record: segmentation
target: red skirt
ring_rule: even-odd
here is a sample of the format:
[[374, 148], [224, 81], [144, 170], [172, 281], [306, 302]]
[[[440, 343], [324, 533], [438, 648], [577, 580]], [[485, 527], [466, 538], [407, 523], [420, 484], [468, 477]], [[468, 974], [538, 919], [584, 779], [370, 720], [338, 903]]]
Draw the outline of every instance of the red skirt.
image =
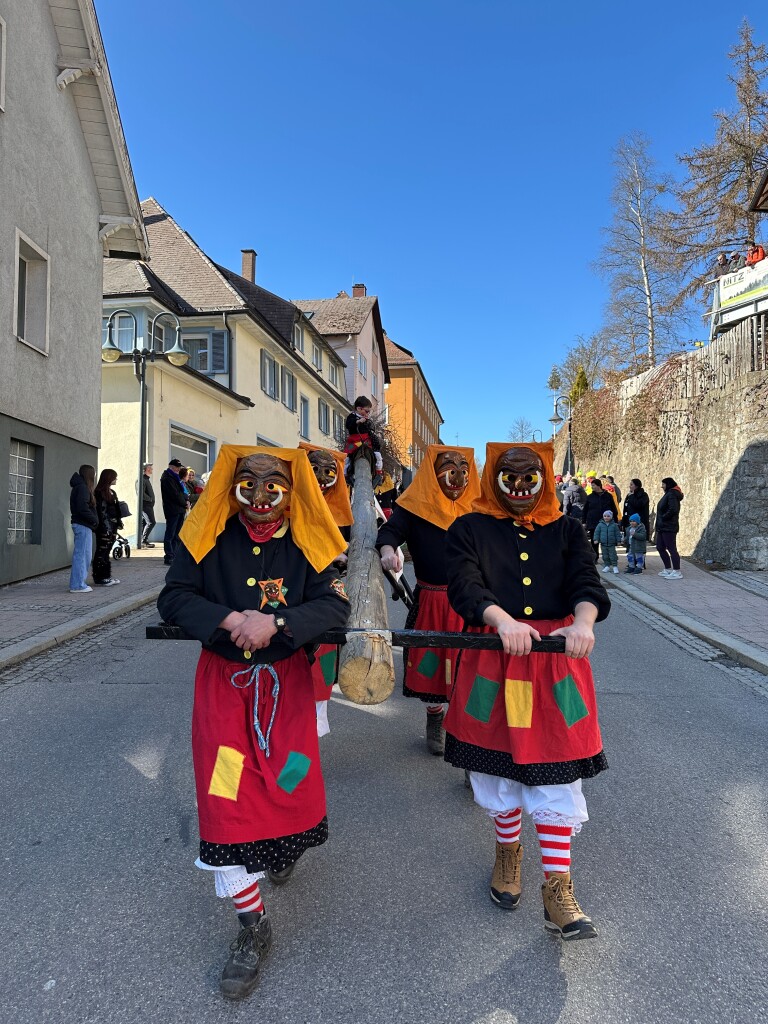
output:
[[[460, 658], [449, 709], [444, 722], [445, 731], [461, 742], [511, 755], [516, 764], [528, 764], [564, 762], [594, 757], [603, 750], [592, 673], [588, 659], [572, 659], [562, 654], [533, 653], [522, 657], [506, 656], [503, 651], [463, 650]], [[543, 636], [574, 621], [571, 617], [563, 620], [525, 621]], [[489, 626], [471, 632], [494, 632]]]
[[315, 654], [315, 660], [311, 666], [311, 671], [315, 701], [328, 701], [332, 693], [332, 688], [337, 679], [338, 669], [338, 649], [336, 645], [320, 644]]
[[[316, 826], [326, 815], [325, 793], [319, 757], [315, 706], [310, 668], [303, 650], [270, 666], [245, 666], [203, 649], [197, 667], [192, 727], [192, 745], [201, 841], [220, 844], [246, 843], [301, 833]], [[259, 738], [254, 720], [254, 705], [258, 685], [257, 717]], [[268, 668], [274, 669], [279, 687]]]
[[[429, 697], [436, 703], [450, 699], [453, 671], [456, 661], [456, 651], [448, 648], [410, 648], [407, 653], [404, 680], [404, 692], [406, 696]], [[464, 621], [450, 606], [447, 596], [447, 586], [439, 587], [429, 584], [423, 584], [418, 582], [418, 610], [413, 628], [417, 630], [448, 632], [462, 632]]]

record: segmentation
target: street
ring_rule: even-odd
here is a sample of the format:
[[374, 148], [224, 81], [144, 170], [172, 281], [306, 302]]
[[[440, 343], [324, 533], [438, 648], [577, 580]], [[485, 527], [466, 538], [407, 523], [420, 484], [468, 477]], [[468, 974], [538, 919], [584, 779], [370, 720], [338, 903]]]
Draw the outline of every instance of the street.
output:
[[[303, 857], [291, 882], [278, 892], [265, 882], [263, 890], [276, 938], [256, 993], [241, 1006], [223, 1003], [217, 981], [237, 926], [231, 904], [215, 897], [211, 879], [195, 868], [197, 829], [189, 734], [196, 643], [145, 641], [144, 625], [158, 620], [150, 605], [0, 674], [3, 799], [3, 1019], [20, 1024], [166, 1024], [228, 1021], [434, 1024], [546, 1024], [756, 1021], [768, 1006], [768, 800], [765, 782], [765, 738], [768, 728], [765, 677], [734, 666], [666, 623], [669, 641], [622, 596], [600, 626], [593, 662], [610, 771], [585, 784], [591, 820], [573, 843], [575, 895], [601, 931], [598, 940], [565, 945], [543, 929], [538, 852], [531, 821], [524, 821], [523, 899], [516, 913], [502, 913], [488, 899], [488, 882], [494, 854], [493, 826], [474, 805], [459, 772], [423, 751], [423, 706], [397, 695], [377, 708], [360, 708], [335, 696], [330, 707], [331, 735], [321, 741], [329, 801], [330, 841]], [[403, 606], [392, 605], [391, 624], [403, 623]]]

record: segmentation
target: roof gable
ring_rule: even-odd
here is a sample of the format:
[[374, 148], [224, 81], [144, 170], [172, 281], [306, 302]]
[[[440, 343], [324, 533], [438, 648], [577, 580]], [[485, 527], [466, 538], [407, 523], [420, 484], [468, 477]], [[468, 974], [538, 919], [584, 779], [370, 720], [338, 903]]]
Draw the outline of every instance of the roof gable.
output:
[[295, 305], [305, 313], [313, 313], [312, 322], [316, 329], [323, 335], [348, 334], [359, 334], [377, 302], [377, 298], [372, 296], [359, 298], [339, 297], [333, 299], [295, 300]]

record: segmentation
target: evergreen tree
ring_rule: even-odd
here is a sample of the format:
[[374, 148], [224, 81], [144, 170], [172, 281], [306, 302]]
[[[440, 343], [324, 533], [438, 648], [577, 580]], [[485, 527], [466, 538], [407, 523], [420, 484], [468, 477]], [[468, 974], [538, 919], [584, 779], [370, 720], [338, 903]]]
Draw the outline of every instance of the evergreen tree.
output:
[[590, 384], [584, 366], [580, 365], [577, 372], [569, 393], [569, 397], [573, 408], [585, 392], [590, 391]]
[[559, 392], [563, 385], [562, 378], [557, 365], [553, 365], [546, 385], [547, 389], [553, 392]]

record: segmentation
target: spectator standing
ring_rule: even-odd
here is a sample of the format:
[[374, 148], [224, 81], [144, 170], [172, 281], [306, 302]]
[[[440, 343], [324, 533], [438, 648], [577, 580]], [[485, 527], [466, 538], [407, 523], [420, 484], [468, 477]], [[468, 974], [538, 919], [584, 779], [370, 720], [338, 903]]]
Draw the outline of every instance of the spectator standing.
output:
[[607, 478], [610, 483], [613, 487], [616, 495], [617, 500], [619, 504], [619, 508], [621, 507], [622, 497], [622, 492], [619, 486], [612, 475], [608, 475]]
[[764, 260], [765, 258], [765, 252], [763, 246], [754, 242], [752, 239], [748, 244], [748, 248], [746, 256], [746, 266], [751, 267]]
[[621, 510], [615, 488], [607, 474], [602, 474], [600, 478], [600, 482], [605, 492], [609, 493], [615, 506], [614, 515], [617, 521], [620, 518]]
[[563, 498], [566, 484], [565, 486], [562, 475], [559, 474], [555, 476], [555, 489], [560, 511], [563, 511]]
[[644, 491], [641, 479], [633, 478], [629, 485], [629, 492], [624, 500], [622, 524], [622, 528], [626, 534], [631, 516], [636, 513], [645, 527], [646, 537], [650, 536], [650, 506], [648, 493]]
[[659, 574], [666, 579], [678, 579], [683, 577], [680, 568], [680, 557], [677, 550], [676, 539], [679, 529], [679, 513], [684, 494], [672, 477], [662, 478], [661, 485], [664, 492], [656, 507], [656, 547], [665, 567]]
[[149, 537], [156, 523], [154, 512], [154, 507], [156, 499], [151, 479], [153, 464], [146, 464], [143, 471], [141, 500], [142, 504], [142, 547], [154, 548], [154, 544], [149, 542]]
[[718, 279], [730, 273], [728, 259], [725, 252], [720, 252], [717, 257], [714, 272], [715, 279]]
[[610, 511], [612, 516], [615, 507], [613, 495], [603, 490], [601, 482], [598, 478], [593, 478], [591, 493], [587, 494], [582, 514], [582, 521], [586, 528], [594, 553], [596, 562], [599, 554], [599, 548], [594, 539], [594, 533], [603, 516], [604, 511]]
[[118, 530], [122, 528], [123, 524], [120, 518], [118, 497], [112, 487], [118, 478], [114, 469], [105, 469], [101, 472], [95, 491], [96, 510], [98, 517], [98, 526], [96, 530], [96, 544], [93, 560], [92, 570], [94, 583], [100, 586], [113, 586], [119, 584], [121, 580], [111, 578], [111, 552]]
[[202, 484], [197, 480], [194, 469], [188, 466], [188, 472], [186, 482], [187, 489], [189, 493], [190, 509], [194, 506], [202, 493], [204, 488]]
[[563, 492], [563, 510], [566, 515], [573, 516], [578, 519], [582, 519], [582, 515], [587, 496], [578, 476], [573, 476], [566, 486]]
[[166, 526], [164, 540], [164, 564], [168, 565], [172, 563], [178, 540], [178, 535], [184, 520], [187, 509], [187, 497], [179, 475], [183, 465], [178, 459], [172, 459], [161, 477], [161, 498]]
[[728, 273], [733, 273], [745, 268], [746, 263], [744, 255], [737, 251], [735, 251], [730, 254], [728, 269]]
[[604, 510], [602, 519], [596, 526], [593, 537], [593, 544], [599, 545], [604, 565], [603, 572], [607, 573], [611, 571], [618, 575], [618, 561], [617, 546], [620, 540], [620, 534], [619, 527], [613, 519], [613, 513], [609, 510]]
[[628, 546], [627, 565], [625, 572], [631, 574], [642, 574], [645, 566], [645, 557], [647, 549], [647, 531], [638, 513], [633, 513], [629, 518], [628, 528], [626, 533]]
[[87, 576], [92, 555], [93, 535], [98, 525], [98, 518], [94, 493], [96, 475], [94, 467], [89, 465], [81, 465], [77, 473], [73, 474], [70, 480], [70, 501], [71, 523], [74, 536], [74, 545], [69, 587], [70, 593], [79, 593], [92, 592], [92, 588], [87, 583]]

